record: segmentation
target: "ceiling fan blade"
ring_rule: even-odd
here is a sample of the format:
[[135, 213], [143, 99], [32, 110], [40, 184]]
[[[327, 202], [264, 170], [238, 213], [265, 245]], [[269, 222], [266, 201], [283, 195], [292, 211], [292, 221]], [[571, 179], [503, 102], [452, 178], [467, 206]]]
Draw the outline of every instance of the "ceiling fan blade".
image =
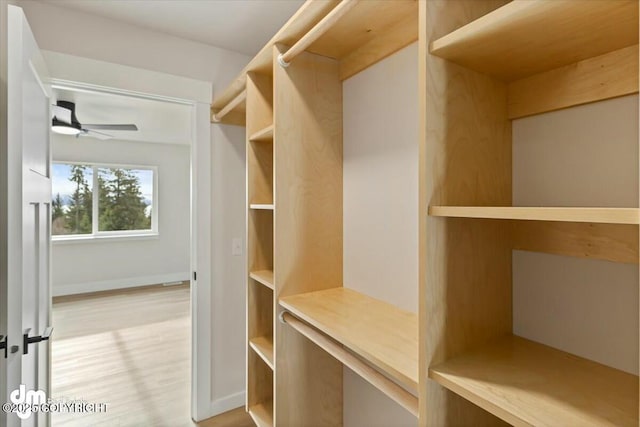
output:
[[108, 140], [114, 138], [114, 137], [115, 136], [104, 133], [92, 130], [86, 129], [83, 128], [79, 134], [78, 135], [78, 136], [91, 137], [101, 140]]
[[66, 108], [56, 105], [52, 105], [51, 114], [52, 112], [52, 118], [55, 118], [60, 121], [69, 124], [73, 123], [72, 122], [72, 111]]
[[138, 127], [134, 124], [83, 124], [83, 128], [89, 129], [104, 130], [130, 131], [137, 131]]

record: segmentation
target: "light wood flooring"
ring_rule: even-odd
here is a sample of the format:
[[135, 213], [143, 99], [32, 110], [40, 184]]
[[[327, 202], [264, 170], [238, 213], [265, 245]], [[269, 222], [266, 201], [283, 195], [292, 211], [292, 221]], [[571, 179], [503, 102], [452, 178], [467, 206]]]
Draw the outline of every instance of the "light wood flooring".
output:
[[248, 427], [254, 425], [242, 407], [196, 425], [190, 418], [190, 306], [188, 285], [167, 287], [152, 287], [55, 298], [53, 305], [53, 323], [55, 328], [52, 340], [52, 393], [53, 398], [80, 399], [89, 402], [107, 402], [107, 413], [83, 414], [52, 414], [52, 427], [100, 426], [119, 427], [131, 426], [204, 427]]

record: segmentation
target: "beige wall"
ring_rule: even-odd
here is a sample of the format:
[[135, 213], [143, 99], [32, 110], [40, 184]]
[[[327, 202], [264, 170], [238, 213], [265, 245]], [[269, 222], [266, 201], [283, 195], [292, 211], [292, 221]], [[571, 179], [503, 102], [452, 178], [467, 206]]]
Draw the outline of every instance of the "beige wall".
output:
[[[418, 238], [418, 89], [418, 59], [417, 44], [413, 44], [345, 81], [343, 87], [344, 111], [344, 286], [388, 302], [406, 310], [418, 312], [418, 266], [417, 262]], [[344, 427], [400, 427], [417, 425], [417, 419], [379, 391], [345, 368], [344, 381]]]
[[[638, 207], [638, 96], [634, 95], [517, 120], [513, 124], [513, 202], [519, 206], [593, 206]], [[515, 334], [633, 373], [638, 374], [638, 266], [634, 265], [518, 251], [513, 252], [513, 328]]]

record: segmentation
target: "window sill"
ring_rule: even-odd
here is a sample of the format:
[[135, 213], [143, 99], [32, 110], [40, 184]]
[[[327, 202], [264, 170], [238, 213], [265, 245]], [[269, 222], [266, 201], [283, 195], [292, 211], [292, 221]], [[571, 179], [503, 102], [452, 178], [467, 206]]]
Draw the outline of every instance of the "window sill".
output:
[[159, 239], [159, 233], [152, 232], [150, 233], [120, 234], [112, 235], [94, 235], [72, 236], [52, 236], [52, 243], [56, 245], [61, 244], [94, 243], [99, 242], [115, 242], [124, 241], [147, 240], [155, 240]]

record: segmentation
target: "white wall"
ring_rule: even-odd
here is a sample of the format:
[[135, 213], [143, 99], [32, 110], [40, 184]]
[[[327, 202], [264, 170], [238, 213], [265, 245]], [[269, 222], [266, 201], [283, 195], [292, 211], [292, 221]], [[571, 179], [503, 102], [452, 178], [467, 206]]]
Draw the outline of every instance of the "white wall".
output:
[[[515, 206], [589, 206], [638, 207], [638, 95], [633, 95], [517, 120], [513, 124], [513, 201]], [[518, 251], [513, 251], [513, 329], [515, 334], [633, 373], [638, 374], [638, 265]]]
[[62, 161], [157, 166], [158, 180], [158, 223], [159, 236], [152, 238], [121, 240], [102, 240], [54, 242], [52, 252], [52, 283], [54, 296], [183, 280], [189, 280], [190, 261], [189, 257], [190, 247], [189, 229], [190, 223], [190, 149], [189, 145], [164, 144], [111, 140], [105, 141], [89, 138], [77, 138], [53, 134], [52, 140], [53, 161]]
[[[223, 90], [249, 60], [247, 56], [137, 27], [108, 19], [29, 0], [20, 1], [39, 44], [42, 49], [212, 82], [214, 94]], [[230, 409], [244, 404], [244, 367], [245, 361], [244, 256], [235, 257], [231, 255], [231, 241], [221, 241], [221, 235], [213, 235], [213, 244], [219, 244], [222, 249], [213, 250], [212, 266], [218, 266], [212, 284], [212, 344], [214, 356], [211, 363], [211, 379], [213, 392], [210, 415], [216, 410]], [[212, 230], [224, 230], [229, 235], [245, 240], [244, 205], [239, 206], [236, 200], [238, 194], [245, 194], [244, 161], [232, 178], [224, 177], [224, 192], [218, 182], [213, 182], [213, 198]], [[224, 126], [212, 125], [212, 165], [236, 165], [237, 148], [244, 143], [244, 128], [224, 132]], [[219, 180], [226, 169], [211, 172], [212, 179]], [[229, 361], [222, 370], [217, 365], [217, 360]], [[229, 225], [223, 221], [229, 218], [235, 218]], [[235, 296], [225, 300], [227, 293]], [[208, 284], [199, 281], [200, 287]]]
[[[213, 308], [212, 322], [216, 331], [212, 341], [212, 347], [215, 354], [213, 362], [213, 372], [219, 374], [212, 386], [212, 395], [215, 400], [222, 400], [229, 394], [229, 390], [236, 390], [237, 401], [244, 405], [244, 395], [237, 394], [245, 391], [245, 359], [246, 337], [245, 327], [246, 269], [246, 260], [244, 256], [230, 256], [233, 237], [241, 237], [245, 243], [246, 214], [245, 171], [245, 128], [226, 125], [215, 125], [212, 131], [212, 139], [217, 142], [212, 145], [212, 171], [214, 200], [212, 208], [213, 224], [212, 228], [213, 240], [213, 253], [212, 274], [214, 286], [212, 290], [213, 299], [216, 303]], [[223, 352], [218, 350], [222, 348], [227, 349]]]
[[[343, 85], [344, 119], [343, 216], [344, 238], [344, 286], [390, 303], [408, 311], [417, 312], [418, 308], [418, 118], [418, 44], [413, 44], [345, 81]], [[418, 425], [415, 417], [351, 371], [344, 368], [344, 427], [400, 427]]]
[[214, 91], [223, 89], [250, 59], [245, 55], [138, 27], [99, 16], [85, 13], [33, 0], [22, 0], [18, 3], [24, 10], [32, 29], [41, 49], [48, 50], [135, 67], [212, 82], [214, 86]]

